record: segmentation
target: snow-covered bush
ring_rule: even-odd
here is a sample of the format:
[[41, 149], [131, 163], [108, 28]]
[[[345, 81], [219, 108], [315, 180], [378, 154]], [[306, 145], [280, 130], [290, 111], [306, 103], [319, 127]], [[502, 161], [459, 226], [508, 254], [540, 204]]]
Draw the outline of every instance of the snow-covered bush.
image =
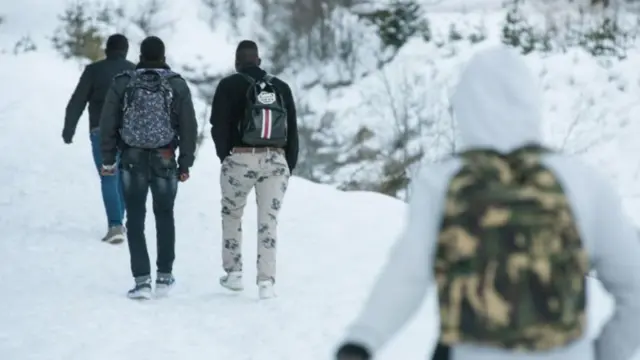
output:
[[68, 5], [62, 14], [57, 15], [60, 23], [51, 39], [53, 47], [66, 59], [75, 59], [81, 62], [101, 60], [104, 56], [104, 46], [107, 37], [113, 33], [117, 32], [125, 34], [132, 44], [136, 44], [146, 37], [152, 35], [160, 35], [162, 31], [166, 32], [170, 30], [175, 20], [168, 17], [164, 10], [168, 4], [167, 0], [146, 0], [139, 2], [126, 2], [121, 4], [109, 2], [101, 2], [89, 0], [79, 0]]

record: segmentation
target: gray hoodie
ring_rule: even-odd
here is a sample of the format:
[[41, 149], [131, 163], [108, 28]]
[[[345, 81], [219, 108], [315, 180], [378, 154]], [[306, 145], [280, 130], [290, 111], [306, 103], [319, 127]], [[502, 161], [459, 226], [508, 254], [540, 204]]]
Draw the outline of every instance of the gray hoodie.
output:
[[[640, 344], [640, 243], [633, 225], [623, 212], [620, 197], [603, 176], [576, 158], [561, 154], [552, 154], [545, 157], [545, 164], [555, 172], [565, 188], [576, 217], [581, 235], [599, 279], [616, 302], [614, 314], [595, 341], [585, 338], [564, 348], [544, 353], [526, 355], [492, 348], [465, 345], [452, 348], [452, 360], [630, 360]], [[391, 251], [386, 265], [382, 271], [363, 309], [348, 331], [345, 341], [362, 345], [374, 354], [392, 338], [420, 307], [428, 290], [434, 288], [433, 269], [433, 253], [443, 209], [445, 191], [449, 181], [462, 164], [457, 158], [426, 166], [413, 182], [407, 224], [404, 232]], [[541, 94], [537, 83], [519, 54], [501, 46], [479, 52], [470, 62], [461, 77], [452, 101], [453, 109], [460, 133], [461, 148], [490, 147], [505, 152], [530, 142], [542, 143], [541, 116]]]

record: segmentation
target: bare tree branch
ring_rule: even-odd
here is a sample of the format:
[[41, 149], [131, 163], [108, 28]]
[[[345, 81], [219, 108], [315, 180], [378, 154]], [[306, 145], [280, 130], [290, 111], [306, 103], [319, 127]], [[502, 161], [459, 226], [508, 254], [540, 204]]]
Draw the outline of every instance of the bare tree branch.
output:
[[170, 19], [162, 20], [163, 14], [168, 4], [167, 0], [146, 0], [139, 5], [137, 10], [134, 15], [130, 17], [130, 21], [142, 31], [145, 37], [159, 34], [163, 30], [170, 30], [174, 24], [174, 20]]
[[214, 30], [217, 28], [218, 20], [224, 19], [227, 24], [231, 25], [232, 29], [236, 32], [236, 36], [240, 34], [240, 29], [238, 25], [240, 21], [240, 19], [246, 15], [243, 5], [240, 0], [200, 0], [202, 5], [207, 9], [209, 26]]
[[66, 58], [87, 59], [91, 61], [95, 61], [104, 57], [103, 46], [105, 38], [103, 31], [104, 19], [98, 19], [95, 8], [91, 4], [86, 1], [80, 1], [65, 8], [64, 13], [58, 17], [61, 22], [52, 39], [54, 48], [60, 52]]

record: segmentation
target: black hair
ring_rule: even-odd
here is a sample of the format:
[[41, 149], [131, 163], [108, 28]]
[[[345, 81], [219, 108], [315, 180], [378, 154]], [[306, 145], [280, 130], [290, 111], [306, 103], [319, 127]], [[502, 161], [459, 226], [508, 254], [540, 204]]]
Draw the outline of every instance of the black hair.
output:
[[118, 51], [123, 52], [127, 52], [129, 47], [129, 43], [127, 37], [122, 34], [117, 33], [109, 36], [106, 42], [106, 46], [105, 50], [109, 52]]
[[241, 66], [250, 64], [253, 65], [259, 65], [260, 63], [259, 52], [257, 44], [253, 41], [249, 40], [242, 40], [238, 45], [236, 51], [236, 65]]
[[140, 46], [140, 56], [146, 61], [154, 62], [163, 61], [165, 58], [165, 45], [163, 41], [159, 37], [153, 36], [149, 36], [143, 40]]

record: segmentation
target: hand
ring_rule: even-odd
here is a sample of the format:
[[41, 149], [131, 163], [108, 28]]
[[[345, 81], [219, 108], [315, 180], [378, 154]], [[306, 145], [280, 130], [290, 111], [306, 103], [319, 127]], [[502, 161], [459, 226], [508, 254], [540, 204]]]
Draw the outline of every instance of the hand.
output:
[[178, 178], [180, 182], [184, 182], [188, 180], [190, 176], [188, 172], [189, 171], [179, 171]]
[[112, 176], [114, 175], [116, 170], [116, 164], [108, 165], [103, 164], [100, 172], [102, 176]]
[[363, 347], [359, 345], [353, 344], [347, 344], [342, 345], [338, 350], [337, 354], [337, 360], [369, 360], [371, 357], [370, 353]]
[[74, 135], [65, 130], [63, 130], [62, 137], [65, 144], [71, 144], [72, 142], [73, 136]]

